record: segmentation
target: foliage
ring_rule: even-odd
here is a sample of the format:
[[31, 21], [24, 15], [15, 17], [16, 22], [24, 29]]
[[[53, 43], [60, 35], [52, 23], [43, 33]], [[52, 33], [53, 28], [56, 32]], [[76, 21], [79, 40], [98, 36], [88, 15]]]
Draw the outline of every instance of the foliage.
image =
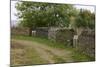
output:
[[90, 12], [89, 10], [82, 10], [81, 8], [80, 12], [76, 18], [76, 25], [75, 23], [76, 27], [88, 28], [93, 29], [94, 29], [95, 25], [95, 14]]
[[75, 10], [72, 5], [59, 4], [47, 3], [41, 3], [37, 2], [39, 3], [31, 2], [21, 1], [23, 2], [18, 2], [16, 6], [16, 7], [19, 12], [18, 15], [20, 19], [21, 17], [21, 21], [24, 26], [29, 27], [34, 27], [49, 26], [68, 26], [69, 22], [69, 19], [70, 15], [74, 15], [73, 9], [74, 10]]

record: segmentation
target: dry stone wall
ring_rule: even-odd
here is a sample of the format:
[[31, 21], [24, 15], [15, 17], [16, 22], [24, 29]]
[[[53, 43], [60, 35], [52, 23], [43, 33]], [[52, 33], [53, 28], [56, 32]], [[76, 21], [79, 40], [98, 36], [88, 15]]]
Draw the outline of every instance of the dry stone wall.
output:
[[95, 57], [95, 31], [92, 31], [86, 30], [84, 31], [83, 31], [81, 35], [80, 35], [78, 39], [78, 43], [77, 48], [83, 53], [89, 56], [94, 57]]

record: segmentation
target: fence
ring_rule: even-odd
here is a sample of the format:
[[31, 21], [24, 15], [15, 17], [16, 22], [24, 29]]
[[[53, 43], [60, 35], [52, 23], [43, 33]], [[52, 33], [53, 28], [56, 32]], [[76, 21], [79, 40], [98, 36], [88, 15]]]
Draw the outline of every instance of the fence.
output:
[[48, 29], [50, 28], [46, 27], [40, 27], [36, 28], [36, 36], [40, 37], [44, 37], [47, 38], [48, 36]]

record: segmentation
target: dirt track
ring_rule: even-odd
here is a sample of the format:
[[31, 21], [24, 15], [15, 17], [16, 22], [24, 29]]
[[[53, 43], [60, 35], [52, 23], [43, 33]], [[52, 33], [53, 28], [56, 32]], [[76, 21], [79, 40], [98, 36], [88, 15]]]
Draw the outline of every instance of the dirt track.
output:
[[[33, 53], [34, 55], [34, 52], [38, 55], [35, 55], [40, 58], [40, 60], [46, 61], [44, 62], [51, 64], [49, 63], [54, 63], [69, 62], [73, 62], [73, 58], [72, 60], [71, 55], [72, 52], [68, 50], [56, 48], [51, 47], [45, 44], [44, 46], [44, 44], [32, 41], [22, 40], [12, 39], [12, 43], [11, 48], [12, 48], [11, 51], [11, 56], [12, 54], [11, 59], [12, 59], [11, 63], [13, 64], [17, 64], [15, 65], [19, 64], [23, 64], [21, 65], [25, 64], [29, 61], [30, 62], [32, 62], [27, 58], [29, 57], [25, 56], [24, 52], [25, 53], [25, 49], [27, 51], [27, 49], [31, 49], [32, 50], [33, 48], [34, 51], [32, 52], [31, 50], [31, 55]], [[31, 59], [34, 59], [32, 61], [36, 58], [35, 57]], [[30, 63], [31, 64], [37, 64], [35, 63]], [[23, 62], [23, 60], [25, 63], [20, 63]], [[41, 63], [37, 63], [38, 64], [43, 64]], [[29, 53], [26, 53], [26, 55], [27, 54]], [[20, 56], [22, 57], [17, 57]], [[26, 59], [28, 60], [25, 60], [24, 59]], [[18, 61], [20, 60], [20, 62]], [[17, 56], [14, 56], [15, 55]], [[25, 62], [26, 61], [27, 61], [27, 62]]]

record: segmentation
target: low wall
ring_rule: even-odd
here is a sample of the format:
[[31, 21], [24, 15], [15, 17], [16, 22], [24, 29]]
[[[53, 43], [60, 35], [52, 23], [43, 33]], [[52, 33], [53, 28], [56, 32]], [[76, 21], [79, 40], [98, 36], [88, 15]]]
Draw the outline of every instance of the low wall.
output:
[[73, 47], [73, 37], [75, 33], [73, 30], [65, 28], [51, 27], [52, 28], [44, 27], [40, 27], [36, 29], [36, 36], [41, 37], [45, 37], [53, 41], [54, 41], [65, 44], [66, 45], [72, 45]]
[[56, 37], [56, 41], [64, 44], [68, 46], [73, 46], [73, 37], [75, 33], [73, 30], [67, 29], [59, 29], [61, 30], [57, 30]]
[[80, 35], [78, 39], [78, 43], [77, 48], [83, 53], [91, 57], [95, 57], [95, 31], [83, 31], [81, 35]]
[[18, 27], [14, 27], [12, 28], [11, 29], [11, 34], [14, 35], [28, 35], [29, 33], [28, 32], [28, 28]]

